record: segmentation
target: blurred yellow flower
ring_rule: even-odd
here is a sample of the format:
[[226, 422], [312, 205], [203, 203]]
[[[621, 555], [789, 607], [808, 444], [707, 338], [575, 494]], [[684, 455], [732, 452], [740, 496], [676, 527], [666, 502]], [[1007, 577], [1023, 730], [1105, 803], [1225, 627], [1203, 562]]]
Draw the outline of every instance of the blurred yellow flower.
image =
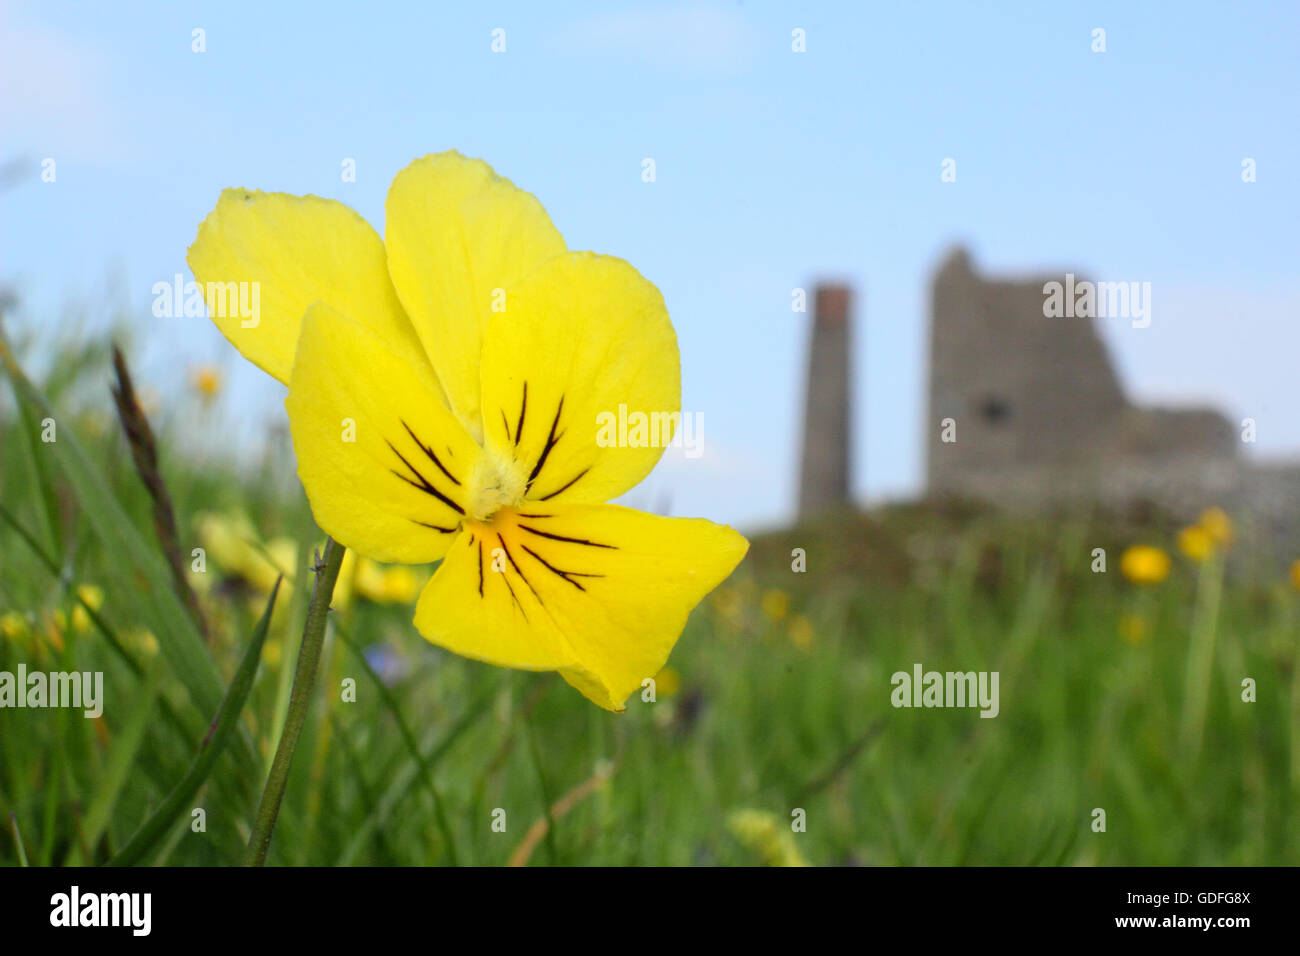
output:
[[61, 647], [61, 640], [70, 630], [77, 634], [85, 634], [91, 630], [92, 620], [86, 609], [86, 605], [93, 611], [98, 611], [103, 604], [104, 591], [96, 585], [82, 585], [77, 588], [76, 594], [79, 599], [73, 606], [70, 617], [62, 610], [55, 610], [50, 618], [46, 633]]
[[712, 603], [716, 611], [731, 630], [738, 630], [743, 620], [743, 601], [738, 590], [732, 586], [723, 586], [716, 590], [712, 598]]
[[353, 583], [357, 594], [376, 603], [411, 603], [419, 595], [420, 581], [414, 569], [407, 565], [386, 566], [366, 557], [358, 557]]
[[1146, 545], [1130, 546], [1122, 555], [1120, 566], [1124, 576], [1133, 583], [1144, 585], [1162, 583], [1170, 572], [1170, 559], [1168, 554], [1160, 548]]
[[82, 605], [78, 604], [72, 609], [71, 622], [73, 632], [79, 634], [85, 634], [91, 629], [92, 623], [90, 616]]
[[0, 616], [0, 632], [8, 638], [16, 640], [26, 636], [29, 630], [28, 621], [24, 615], [16, 611], [10, 611]]
[[1203, 562], [1214, 553], [1216, 544], [1215, 540], [1206, 528], [1199, 524], [1187, 527], [1181, 530], [1178, 536], [1178, 547], [1186, 557], [1195, 562]]
[[245, 575], [264, 593], [269, 594], [278, 578], [282, 575], [288, 579], [293, 579], [299, 550], [298, 543], [291, 538], [277, 537], [267, 542], [264, 551], [253, 549], [255, 557], [244, 569]]
[[811, 646], [814, 635], [814, 630], [809, 620], [804, 615], [796, 615], [790, 620], [789, 631], [791, 640], [799, 649], [806, 649]]
[[778, 589], [769, 589], [763, 592], [760, 605], [765, 616], [774, 621], [782, 620], [787, 615], [790, 604], [790, 597], [785, 591]]
[[1233, 525], [1227, 514], [1221, 508], [1213, 507], [1202, 511], [1197, 523], [1208, 535], [1216, 547], [1225, 548], [1230, 544], [1233, 538]]
[[208, 558], [216, 563], [221, 570], [243, 578], [263, 593], [268, 593], [280, 573], [292, 579], [297, 556], [297, 544], [291, 539], [283, 537], [271, 540], [263, 547], [259, 546], [260, 538], [247, 516], [236, 511], [223, 514], [205, 512], [196, 517], [196, 528], [199, 540]]
[[764, 864], [770, 866], [805, 867], [810, 865], [800, 853], [795, 843], [793, 831], [774, 814], [763, 811], [748, 809], [732, 812], [728, 817], [728, 828], [740, 843], [760, 856]]
[[79, 599], [89, 606], [91, 610], [98, 611], [102, 607], [104, 596], [104, 592], [102, 588], [97, 585], [91, 584], [87, 584], [77, 587], [77, 593]]
[[1146, 638], [1146, 623], [1143, 617], [1137, 614], [1124, 614], [1119, 621], [1119, 633], [1122, 638], [1132, 644], [1139, 644]]
[[209, 365], [204, 365], [197, 368], [192, 372], [191, 379], [192, 387], [205, 402], [210, 401], [218, 395], [222, 386], [222, 375], [216, 367]]
[[1290, 579], [1293, 586], [1296, 590], [1300, 591], [1300, 560], [1295, 560], [1290, 567]]
[[676, 670], [670, 667], [663, 667], [654, 678], [656, 697], [670, 697], [676, 694], [680, 688], [680, 676]]
[[123, 633], [123, 643], [128, 647], [142, 652], [148, 656], [156, 655], [159, 649], [159, 645], [157, 639], [153, 633], [147, 629], [141, 628], [135, 628]]

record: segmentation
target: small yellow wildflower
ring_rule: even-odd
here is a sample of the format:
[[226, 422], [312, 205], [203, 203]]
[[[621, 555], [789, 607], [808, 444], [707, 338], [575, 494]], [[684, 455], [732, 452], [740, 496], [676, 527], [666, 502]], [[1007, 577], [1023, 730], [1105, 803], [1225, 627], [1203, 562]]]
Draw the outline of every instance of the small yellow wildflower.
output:
[[386, 603], [397, 603], [402, 604], [409, 603], [415, 600], [419, 594], [420, 582], [416, 572], [408, 566], [399, 565], [391, 567], [385, 569], [379, 598]]
[[768, 589], [763, 594], [761, 600], [761, 608], [765, 616], [772, 621], [779, 621], [785, 618], [788, 612], [790, 604], [790, 597], [785, 591], [778, 589]]
[[88, 612], [87, 607], [92, 611], [97, 611], [102, 607], [104, 596], [103, 589], [96, 585], [89, 584], [79, 586], [76, 593], [79, 599], [73, 606], [71, 616], [71, 626], [73, 633], [84, 634], [91, 630], [93, 622]]
[[728, 827], [737, 840], [748, 849], [758, 854], [766, 866], [805, 867], [809, 865], [796, 846], [793, 831], [774, 814], [759, 810], [747, 809], [732, 812], [728, 817]]
[[10, 639], [17, 640], [26, 636], [29, 632], [29, 625], [26, 616], [16, 611], [10, 611], [0, 616], [0, 632]]
[[796, 615], [790, 619], [789, 628], [789, 633], [792, 643], [800, 649], [805, 650], [811, 646], [814, 636], [814, 629], [808, 618], [803, 615]]
[[262, 593], [269, 593], [279, 575], [292, 578], [298, 554], [298, 546], [292, 539], [280, 537], [261, 545], [260, 538], [248, 517], [238, 512], [219, 514], [205, 512], [196, 517], [196, 528], [200, 543], [205, 548], [207, 559], [214, 562], [222, 571], [241, 577]]
[[1300, 592], [1300, 558], [1292, 563], [1290, 570], [1290, 579], [1293, 587]]
[[354, 580], [355, 591], [361, 596], [377, 603], [409, 603], [415, 600], [419, 592], [420, 582], [416, 574], [408, 565], [385, 566], [366, 558], [358, 558]]
[[193, 371], [191, 377], [191, 384], [196, 393], [206, 402], [212, 401], [220, 392], [223, 381], [221, 373], [216, 367], [209, 365], [203, 365]]
[[159, 645], [156, 637], [150, 630], [142, 628], [135, 628], [123, 633], [123, 643], [127, 646], [143, 653], [147, 656], [153, 656], [158, 653]]
[[71, 626], [74, 633], [79, 634], [85, 634], [92, 628], [92, 621], [87, 611], [82, 605], [79, 604], [73, 607], [71, 617]]
[[1199, 563], [1209, 558], [1215, 552], [1215, 540], [1205, 528], [1199, 524], [1187, 527], [1181, 530], [1178, 536], [1178, 545], [1183, 554], [1192, 561]]
[[1225, 549], [1231, 544], [1234, 535], [1232, 522], [1229, 517], [1221, 508], [1213, 507], [1202, 511], [1197, 523], [1208, 535], [1216, 547]]
[[1140, 644], [1146, 637], [1146, 623], [1143, 617], [1137, 614], [1124, 614], [1119, 621], [1119, 633], [1122, 638], [1132, 644]]
[[[732, 529], [699, 519], [669, 519], [606, 503], [642, 481], [659, 460], [665, 444], [616, 433], [620, 408], [644, 419], [670, 417], [680, 409], [680, 354], [661, 293], [624, 260], [569, 250], [541, 204], [480, 161], [449, 152], [418, 159], [397, 175], [387, 193], [385, 238], [338, 201], [238, 189], [225, 190], [187, 253], [194, 276], [211, 295], [212, 320], [245, 357], [289, 387], [286, 407], [300, 476], [319, 527], [351, 551], [387, 563], [440, 565], [420, 595], [413, 622], [425, 639], [464, 656], [522, 670], [554, 670], [596, 704], [617, 712], [644, 677], [662, 669], [694, 605], [730, 575], [749, 545]], [[233, 280], [260, 282], [260, 319], [252, 329], [233, 311], [216, 308], [215, 291]]]
[[675, 695], [680, 687], [680, 675], [673, 667], [663, 667], [654, 678], [656, 697], [670, 697]]
[[1127, 548], [1121, 556], [1121, 572], [1131, 582], [1142, 585], [1152, 585], [1162, 583], [1170, 572], [1170, 559], [1168, 554], [1156, 546], [1138, 545]]

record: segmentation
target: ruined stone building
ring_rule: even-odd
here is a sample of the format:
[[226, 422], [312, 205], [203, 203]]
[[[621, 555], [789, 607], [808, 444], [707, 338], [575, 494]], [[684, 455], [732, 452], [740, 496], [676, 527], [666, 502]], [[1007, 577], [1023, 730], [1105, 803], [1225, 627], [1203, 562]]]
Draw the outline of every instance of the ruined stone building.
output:
[[[1015, 281], [978, 275], [964, 250], [952, 251], [935, 274], [932, 286], [926, 442], [926, 494], [980, 500], [1011, 508], [1030, 509], [1059, 504], [1123, 507], [1146, 501], [1175, 516], [1189, 518], [1213, 504], [1229, 510], [1237, 521], [1256, 527], [1283, 552], [1300, 552], [1300, 466], [1251, 464], [1241, 452], [1242, 422], [1211, 408], [1149, 408], [1130, 402], [1091, 317], [1046, 315], [1044, 284], [1062, 279], [1063, 273]], [[851, 292], [846, 286], [822, 285], [816, 291], [810, 345], [798, 509], [801, 517], [850, 505]]]
[[981, 499], [1017, 508], [1083, 500], [1118, 506], [1147, 499], [1176, 514], [1192, 514], [1204, 506], [1219, 505], [1273, 526], [1272, 531], [1289, 529], [1300, 506], [1300, 470], [1291, 466], [1254, 466], [1241, 457], [1241, 424], [1210, 408], [1172, 409], [1134, 405], [1127, 397], [1091, 317], [1045, 316], [1045, 283], [1062, 279], [1062, 273], [1020, 281], [993, 280], [977, 274], [963, 249], [952, 252], [936, 273], [932, 286], [927, 434], [927, 490], [930, 495]]

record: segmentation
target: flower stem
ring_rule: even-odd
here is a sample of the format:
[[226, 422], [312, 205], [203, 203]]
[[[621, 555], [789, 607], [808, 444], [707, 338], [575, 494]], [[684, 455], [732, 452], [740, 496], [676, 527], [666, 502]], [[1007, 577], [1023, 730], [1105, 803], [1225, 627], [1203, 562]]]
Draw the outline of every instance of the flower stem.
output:
[[1220, 555], [1216, 553], [1201, 564], [1198, 578], [1196, 603], [1193, 615], [1180, 739], [1185, 755], [1194, 763], [1199, 757], [1202, 743], [1213, 668], [1214, 651], [1222, 588], [1224, 568]]
[[316, 564], [317, 575], [309, 605], [284, 726], [257, 812], [244, 861], [246, 866], [260, 866], [265, 862], [277, 816], [287, 783], [295, 749], [307, 715], [322, 647], [330, 603], [346, 549], [332, 539], [327, 539], [323, 559]]

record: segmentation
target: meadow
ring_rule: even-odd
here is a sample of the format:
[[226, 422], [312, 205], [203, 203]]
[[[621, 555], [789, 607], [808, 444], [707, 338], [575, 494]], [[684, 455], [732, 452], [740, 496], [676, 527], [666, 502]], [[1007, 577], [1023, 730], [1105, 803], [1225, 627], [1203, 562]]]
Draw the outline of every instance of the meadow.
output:
[[[735, 574], [696, 609], [664, 673], [619, 716], [595, 708], [555, 675], [506, 671], [441, 652], [415, 634], [410, 605], [427, 574], [349, 561], [341, 577], [313, 696], [267, 859], [271, 865], [583, 864], [1292, 865], [1300, 861], [1300, 669], [1296, 668], [1300, 598], [1287, 575], [1288, 558], [1254, 544], [1249, 515], [1232, 515], [1234, 539], [1197, 561], [1178, 551], [1177, 526], [1156, 504], [1129, 513], [1005, 516], [963, 503], [893, 505], [751, 536], [752, 550]], [[186, 438], [221, 399], [219, 379], [196, 377], [194, 393], [146, 407], [196, 614], [159, 544], [154, 503], [108, 397], [113, 365], [106, 336], [68, 336], [51, 343], [6, 327], [6, 393], [0, 400], [0, 670], [104, 672], [104, 714], [88, 720], [80, 710], [0, 708], [0, 863], [232, 865], [243, 860], [264, 781], [284, 725], [320, 534], [295, 477], [286, 435], [255, 460], [195, 455]], [[1001, 709], [992, 720], [974, 710], [891, 707], [891, 675], [919, 664], [942, 671], [998, 671]], [[1142, 585], [1121, 573], [1121, 554], [1133, 544], [1155, 545], [1173, 557], [1167, 577]], [[222, 734], [209, 734], [219, 707], [242, 696]], [[268, 599], [280, 572], [285, 575], [267, 620]]]

